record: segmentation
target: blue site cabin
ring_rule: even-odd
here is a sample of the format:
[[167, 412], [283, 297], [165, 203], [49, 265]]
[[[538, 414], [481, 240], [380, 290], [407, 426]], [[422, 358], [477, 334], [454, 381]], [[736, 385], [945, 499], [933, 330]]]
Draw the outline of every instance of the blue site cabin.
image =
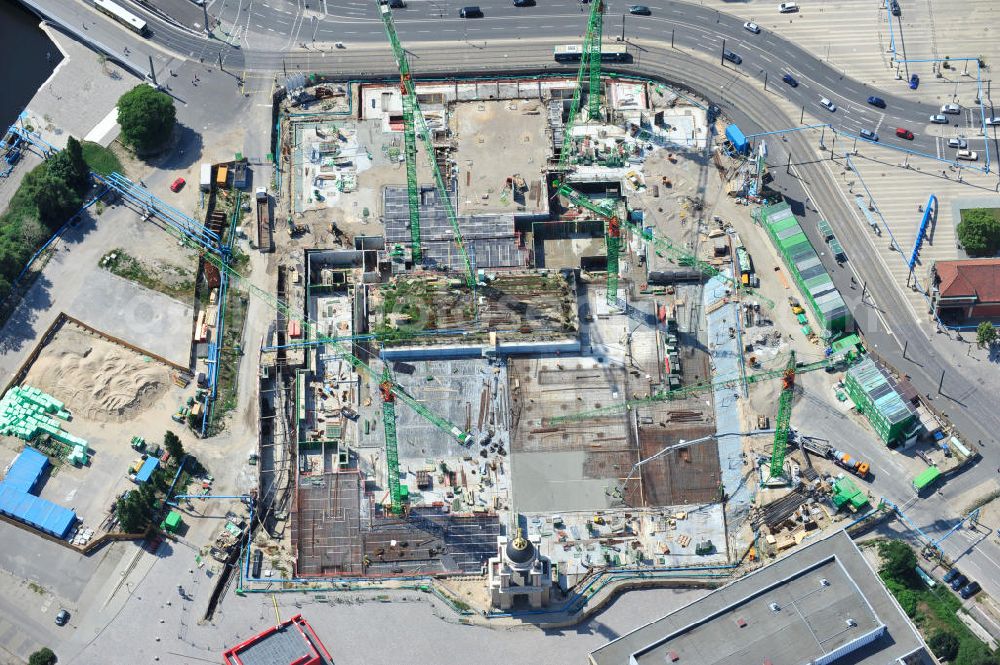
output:
[[135, 482], [139, 484], [147, 482], [150, 478], [152, 474], [159, 466], [159, 460], [154, 457], [147, 457], [143, 464], [135, 476]]
[[740, 153], [744, 153], [748, 151], [749, 145], [747, 138], [741, 130], [734, 124], [731, 124], [727, 126], [725, 133], [728, 140], [732, 143], [734, 150]]

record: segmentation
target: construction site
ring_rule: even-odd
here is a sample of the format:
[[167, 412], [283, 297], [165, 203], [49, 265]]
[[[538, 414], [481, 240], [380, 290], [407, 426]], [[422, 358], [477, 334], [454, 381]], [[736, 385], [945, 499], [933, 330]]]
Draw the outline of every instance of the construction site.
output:
[[[656, 82], [602, 72], [600, 3], [592, 3], [578, 74], [417, 82], [385, 5], [380, 12], [400, 70], [400, 82], [327, 80], [321, 75], [288, 75], [275, 103], [274, 182], [254, 184], [245, 159], [203, 165], [196, 221], [117, 173], [107, 179], [119, 202], [152, 220], [163, 244], [184, 245], [194, 304], [178, 317], [186, 365], [69, 321], [60, 324], [25, 364], [2, 405], [8, 458], [42, 429], [46, 454], [81, 462], [49, 482], [95, 499], [48, 534], [72, 540], [114, 530], [113, 504], [161, 455], [149, 449], [120, 473], [125, 461], [88, 447], [86, 439], [111, 439], [104, 426], [131, 422], [134, 443], [175, 425], [189, 437], [211, 440], [239, 419], [258, 435], [232, 460], [245, 484], [209, 507], [183, 495], [166, 504], [195, 521], [205, 516], [203, 552], [220, 564], [238, 563], [239, 590], [328, 588], [333, 583], [386, 583], [421, 577], [460, 580], [463, 604], [485, 615], [545, 607], [615, 570], [641, 569], [653, 580], [724, 574], [761, 565], [819, 532], [869, 517], [878, 503], [867, 484], [880, 469], [867, 452], [897, 450], [918, 492], [977, 456], [906, 381], [867, 352], [828, 270], [838, 246], [814, 247], [770, 180], [763, 154], [710, 103]], [[29, 490], [21, 486], [1, 513], [44, 529], [11, 507]], [[101, 262], [109, 272], [128, 256], [112, 251]], [[199, 492], [209, 495], [213, 478], [204, 473]]]
[[[424, 575], [481, 575], [490, 594], [465, 600], [485, 610], [545, 605], [550, 584], [564, 594], [599, 572], [637, 566], [655, 571], [759, 564], [812, 534], [864, 510], [869, 498], [849, 476], [865, 481], [871, 465], [828, 443], [831, 432], [796, 433], [790, 422], [805, 373], [812, 399], [847, 414], [848, 371], [865, 356], [844, 303], [792, 215], [768, 187], [767, 163], [754, 157], [714, 107], [648, 80], [601, 77], [599, 57], [582, 59], [579, 76], [441, 83], [414, 81], [386, 9], [382, 16], [402, 73], [399, 85], [290, 77], [281, 109], [279, 195], [275, 200], [276, 317], [262, 346], [260, 381], [259, 485], [264, 519], [248, 550], [243, 584], [306, 587], [321, 580]], [[912, 418], [896, 445], [928, 440]]]

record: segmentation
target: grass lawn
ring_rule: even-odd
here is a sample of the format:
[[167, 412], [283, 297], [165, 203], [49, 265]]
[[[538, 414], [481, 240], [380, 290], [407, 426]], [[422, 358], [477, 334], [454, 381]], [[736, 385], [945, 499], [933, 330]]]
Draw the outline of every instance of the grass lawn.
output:
[[96, 143], [90, 142], [82, 142], [82, 150], [84, 159], [89, 167], [94, 171], [102, 175], [107, 175], [114, 171], [124, 174], [123, 166], [118, 158], [109, 148], [105, 148]]

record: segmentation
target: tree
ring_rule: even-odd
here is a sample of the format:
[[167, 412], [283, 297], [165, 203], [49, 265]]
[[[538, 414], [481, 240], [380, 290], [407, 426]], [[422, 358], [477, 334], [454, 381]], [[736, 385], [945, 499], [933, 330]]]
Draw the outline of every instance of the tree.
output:
[[140, 84], [120, 97], [117, 106], [119, 123], [123, 140], [140, 152], [151, 152], [162, 146], [170, 136], [176, 122], [176, 110], [171, 97], [145, 84]]
[[179, 437], [171, 431], [167, 430], [165, 434], [164, 439], [164, 446], [171, 457], [179, 463], [185, 452], [181, 441]]
[[936, 656], [941, 660], [952, 661], [956, 658], [959, 648], [959, 640], [957, 636], [952, 633], [940, 630], [934, 633], [928, 641], [928, 645]]
[[914, 575], [914, 571], [917, 564], [916, 557], [912, 549], [904, 541], [894, 540], [879, 543], [879, 554], [882, 559], [882, 565], [880, 572], [892, 579], [911, 586]]
[[147, 516], [142, 503], [142, 499], [138, 492], [133, 491], [118, 500], [116, 512], [122, 531], [128, 533], [139, 533], [147, 523]]
[[957, 236], [963, 248], [971, 255], [994, 255], [1000, 246], [1000, 223], [993, 209], [983, 208], [962, 210], [961, 220], [957, 228]]
[[978, 325], [976, 333], [977, 343], [978, 347], [981, 348], [989, 347], [997, 341], [998, 335], [998, 331], [990, 321], [983, 321]]
[[56, 228], [60, 226], [82, 206], [83, 200], [79, 193], [59, 175], [47, 173], [38, 184], [34, 201], [38, 211], [40, 219], [51, 228]]
[[43, 647], [30, 655], [29, 658], [28, 665], [51, 665], [56, 662], [56, 657], [53, 651], [47, 647]]
[[47, 162], [47, 174], [60, 178], [77, 192], [83, 194], [88, 189], [90, 182], [90, 175], [89, 168], [84, 158], [81, 143], [70, 135], [65, 149], [49, 158]]

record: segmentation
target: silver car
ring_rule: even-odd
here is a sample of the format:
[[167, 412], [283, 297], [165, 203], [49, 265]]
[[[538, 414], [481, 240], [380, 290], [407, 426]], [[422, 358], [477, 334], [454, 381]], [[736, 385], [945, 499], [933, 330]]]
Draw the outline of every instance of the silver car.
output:
[[968, 145], [966, 140], [962, 138], [952, 138], [948, 140], [948, 145], [950, 148], [967, 149]]
[[941, 114], [936, 114], [929, 117], [929, 121], [934, 124], [948, 124], [948, 120], [947, 117]]

